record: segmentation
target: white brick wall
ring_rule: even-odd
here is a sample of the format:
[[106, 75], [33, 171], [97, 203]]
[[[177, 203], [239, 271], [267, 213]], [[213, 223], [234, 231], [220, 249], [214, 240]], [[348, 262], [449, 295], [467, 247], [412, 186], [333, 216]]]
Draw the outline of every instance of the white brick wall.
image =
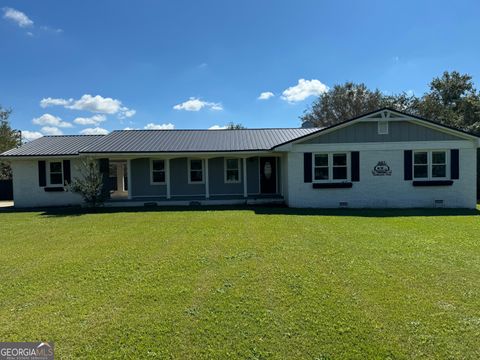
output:
[[[38, 160], [16, 160], [12, 161], [13, 179], [13, 184], [14, 206], [19, 207], [56, 206], [73, 205], [82, 203], [81, 197], [77, 194], [69, 192], [45, 192], [43, 187], [39, 187], [38, 172]], [[72, 179], [78, 175], [79, 159], [71, 159], [71, 171]], [[59, 159], [61, 162], [63, 159]]]
[[[351, 151], [360, 150], [360, 182], [354, 182], [352, 188], [342, 189], [312, 189], [312, 183], [304, 183], [303, 156], [302, 150], [308, 152], [315, 152], [311, 145], [304, 149], [302, 145], [293, 145], [292, 152], [288, 152], [288, 205], [292, 207], [304, 207], [335, 208], [339, 207], [339, 202], [348, 202], [350, 208], [397, 208], [420, 207], [434, 207], [434, 200], [444, 200], [445, 207], [468, 208], [476, 208], [476, 150], [471, 142], [465, 141], [460, 151], [460, 180], [454, 180], [453, 186], [429, 187], [412, 187], [412, 181], [404, 181], [404, 154], [403, 149], [387, 150], [375, 150], [370, 147], [362, 151], [354, 144], [350, 145]], [[378, 161], [386, 161], [392, 171], [392, 176], [373, 176], [372, 171]], [[425, 149], [431, 149], [432, 144], [425, 144]], [[404, 149], [410, 149], [411, 144], [405, 144]], [[317, 151], [322, 152], [322, 145], [318, 145]], [[379, 148], [389, 146], [384, 144], [378, 144]], [[415, 148], [419, 147], [418, 143]], [[343, 150], [347, 150], [344, 146]]]

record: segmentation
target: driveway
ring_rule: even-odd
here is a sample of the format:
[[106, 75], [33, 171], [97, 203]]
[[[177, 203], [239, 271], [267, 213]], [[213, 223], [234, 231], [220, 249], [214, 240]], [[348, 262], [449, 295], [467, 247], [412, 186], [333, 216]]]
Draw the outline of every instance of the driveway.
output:
[[13, 207], [14, 203], [13, 201], [0, 201], [0, 209], [5, 208]]

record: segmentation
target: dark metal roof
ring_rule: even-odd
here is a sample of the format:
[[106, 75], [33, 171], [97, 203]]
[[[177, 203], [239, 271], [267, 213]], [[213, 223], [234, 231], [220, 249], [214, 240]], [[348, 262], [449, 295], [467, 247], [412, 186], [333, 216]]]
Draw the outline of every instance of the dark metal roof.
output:
[[106, 136], [100, 141], [95, 142], [81, 151], [83, 153], [128, 153], [171, 152], [224, 152], [270, 150], [276, 146], [317, 131], [319, 129], [285, 128], [283, 129], [253, 129], [231, 130], [133, 130], [115, 131]]
[[18, 148], [12, 149], [1, 154], [1, 156], [13, 157], [30, 156], [53, 156], [74, 155], [78, 155], [79, 151], [89, 145], [104, 137], [104, 135], [67, 135], [63, 136], [45, 136], [24, 144]]

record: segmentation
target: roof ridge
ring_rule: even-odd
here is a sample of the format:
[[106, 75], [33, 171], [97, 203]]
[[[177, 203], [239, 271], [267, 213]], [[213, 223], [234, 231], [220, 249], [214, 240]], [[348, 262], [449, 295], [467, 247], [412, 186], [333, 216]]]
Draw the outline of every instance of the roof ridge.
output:
[[293, 127], [274, 127], [272, 128], [256, 128], [234, 129], [142, 129], [120, 130], [114, 130], [110, 133], [117, 132], [145, 132], [168, 131], [182, 131], [186, 132], [201, 131], [214, 131], [218, 132], [225, 131], [245, 131], [268, 130], [301, 130], [318, 129], [315, 127], [311, 128]]

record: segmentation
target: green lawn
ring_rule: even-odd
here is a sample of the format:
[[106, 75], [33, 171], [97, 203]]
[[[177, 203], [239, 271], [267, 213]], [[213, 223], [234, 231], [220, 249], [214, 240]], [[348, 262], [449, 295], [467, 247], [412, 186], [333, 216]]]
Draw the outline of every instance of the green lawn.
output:
[[379, 358], [480, 359], [480, 211], [308, 211], [260, 208], [242, 209], [217, 208], [203, 211], [176, 209], [143, 211], [129, 210], [97, 213], [13, 212], [0, 211], [0, 337], [1, 341], [55, 341], [57, 358], [126, 358], [225, 359], [229, 358], [274, 359], [350, 359]]

